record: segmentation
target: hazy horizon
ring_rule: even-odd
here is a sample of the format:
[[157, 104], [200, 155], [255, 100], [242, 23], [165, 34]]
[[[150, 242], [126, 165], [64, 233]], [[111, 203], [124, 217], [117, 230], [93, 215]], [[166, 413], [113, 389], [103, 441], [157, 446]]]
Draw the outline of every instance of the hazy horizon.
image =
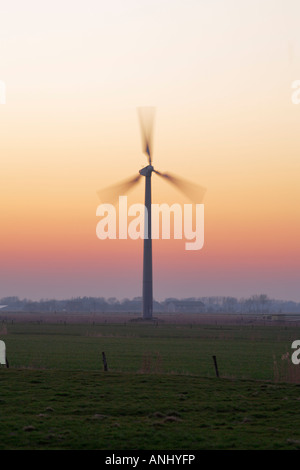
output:
[[[113, 298], [115, 302], [133, 301], [138, 300], [142, 301], [142, 295], [131, 297], [119, 297], [114, 296], [110, 297], [100, 296], [84, 296], [86, 295], [79, 296], [55, 298], [35, 298], [21, 297], [17, 295], [12, 296], [4, 297], [3, 296], [0, 300], [11, 298], [16, 298], [20, 300], [20, 301], [39, 302], [57, 301], [58, 302], [65, 301], [69, 301], [73, 299], [82, 299], [86, 298], [95, 299], [103, 299], [106, 301], [111, 301]], [[234, 298], [239, 302], [261, 296], [266, 296], [266, 294], [262, 293], [253, 293], [252, 295], [244, 297], [217, 295], [202, 296], [178, 297], [153, 298], [154, 302], [162, 303], [168, 300], [179, 300], [177, 301], [192, 300], [199, 301], [204, 298], [209, 299], [230, 299]], [[290, 299], [272, 298], [267, 295], [267, 301], [282, 302], [289, 302], [300, 303], [300, 301], [297, 301]], [[0, 307], [4, 307], [1, 303]]]

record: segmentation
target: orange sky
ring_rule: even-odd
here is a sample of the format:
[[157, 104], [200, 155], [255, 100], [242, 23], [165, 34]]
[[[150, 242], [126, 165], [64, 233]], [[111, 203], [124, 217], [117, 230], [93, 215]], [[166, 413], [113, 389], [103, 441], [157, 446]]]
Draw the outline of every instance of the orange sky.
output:
[[[141, 295], [142, 277], [142, 241], [100, 240], [96, 237], [98, 190], [136, 174], [147, 162], [141, 150], [140, 132], [136, 107], [146, 105], [156, 106], [154, 133], [154, 166], [161, 171], [169, 171], [206, 187], [204, 248], [197, 252], [186, 252], [183, 241], [160, 240], [153, 243], [154, 294], [156, 298], [216, 295], [232, 295], [240, 297], [262, 292], [272, 297], [299, 300], [300, 233], [299, 138], [300, 106], [291, 102], [291, 83], [300, 77], [300, 36], [297, 20], [300, 8], [296, 1], [243, 1], [238, 4], [232, 0], [208, 2], [171, 0], [87, 1], [54, 1], [46, 6], [34, 0], [23, 2], [15, 0], [4, 6], [0, 21], [0, 79], [6, 83], [6, 105], [0, 105], [0, 148], [1, 152], [0, 193], [1, 238], [0, 243], [0, 298], [9, 295], [38, 299], [90, 295], [121, 298]], [[153, 179], [153, 202], [189, 202], [154, 174]], [[144, 202], [143, 180], [130, 196], [131, 202]]]

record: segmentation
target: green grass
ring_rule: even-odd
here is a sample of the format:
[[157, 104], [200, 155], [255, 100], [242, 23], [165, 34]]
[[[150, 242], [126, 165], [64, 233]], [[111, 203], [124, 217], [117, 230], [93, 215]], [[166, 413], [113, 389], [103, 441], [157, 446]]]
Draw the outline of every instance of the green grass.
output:
[[83, 371], [25, 370], [2, 370], [0, 376], [1, 390], [0, 449], [127, 449], [167, 450], [172, 449], [300, 449], [299, 415], [300, 411], [300, 389], [299, 385], [283, 384], [278, 385], [241, 380], [201, 378], [193, 376], [140, 374], [125, 373], [121, 374]]
[[[126, 323], [122, 324], [71, 324], [23, 323], [5, 323], [0, 337], [6, 344], [10, 368], [0, 368], [0, 449], [126, 449], [172, 450], [223, 449], [300, 449], [300, 374], [286, 375], [287, 368], [297, 372], [299, 367], [281, 360], [282, 355], [291, 349], [291, 342], [300, 338], [300, 329], [288, 326], [165, 324]], [[220, 378], [215, 377], [212, 355], [217, 355]], [[103, 372], [102, 351], [106, 353], [109, 371]], [[280, 374], [274, 375], [274, 357]], [[293, 383], [286, 383], [292, 377]]]
[[193, 374], [211, 377], [215, 375], [212, 356], [216, 354], [220, 373], [224, 377], [230, 377], [269, 380], [274, 379], [274, 356], [278, 361], [285, 352], [291, 352], [291, 344], [294, 339], [300, 338], [300, 328], [277, 326], [243, 326], [229, 325], [225, 326], [205, 325], [147, 324], [130, 322], [125, 325], [115, 324], [78, 324], [13, 323], [6, 326], [7, 334], [1, 338], [6, 342], [8, 359], [11, 367], [74, 370], [98, 370], [102, 368], [102, 351], [105, 351], [110, 371], [137, 372], [141, 370], [168, 373]]

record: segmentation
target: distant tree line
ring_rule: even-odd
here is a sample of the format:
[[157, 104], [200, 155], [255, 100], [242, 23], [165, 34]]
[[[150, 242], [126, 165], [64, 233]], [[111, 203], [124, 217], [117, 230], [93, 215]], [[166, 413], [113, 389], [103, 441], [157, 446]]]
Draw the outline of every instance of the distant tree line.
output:
[[[196, 298], [194, 297], [181, 299], [173, 298], [168, 298], [160, 302], [154, 301], [153, 308], [155, 312], [159, 312], [206, 313], [300, 313], [300, 303], [288, 301], [270, 299], [266, 294], [260, 294], [245, 298], [238, 299], [234, 297], [215, 296]], [[43, 299], [36, 301], [14, 297], [5, 297], [0, 300], [0, 306], [6, 305], [0, 311], [46, 312], [51, 313], [59, 312], [72, 313], [78, 312], [83, 313], [130, 312], [142, 312], [142, 297], [136, 297], [129, 299], [118, 300], [117, 298], [113, 297], [107, 299], [103, 297], [79, 297], [63, 300], [47, 299]]]

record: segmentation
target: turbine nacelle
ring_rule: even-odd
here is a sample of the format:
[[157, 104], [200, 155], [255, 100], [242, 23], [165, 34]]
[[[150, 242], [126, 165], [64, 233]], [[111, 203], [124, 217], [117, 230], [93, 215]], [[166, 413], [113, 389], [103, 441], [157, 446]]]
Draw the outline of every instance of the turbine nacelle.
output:
[[143, 176], [147, 177], [151, 176], [152, 172], [155, 171], [153, 166], [151, 164], [147, 166], [140, 170], [139, 173]]

